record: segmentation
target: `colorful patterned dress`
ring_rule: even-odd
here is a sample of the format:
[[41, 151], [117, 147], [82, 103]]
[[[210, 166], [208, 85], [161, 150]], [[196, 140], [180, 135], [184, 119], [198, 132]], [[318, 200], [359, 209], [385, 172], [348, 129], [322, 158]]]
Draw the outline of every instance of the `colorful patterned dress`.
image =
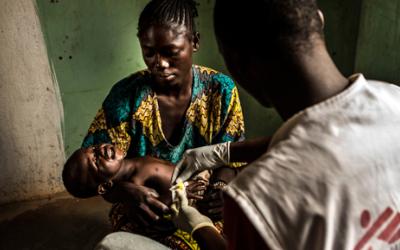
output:
[[[176, 145], [171, 145], [166, 139], [163, 133], [157, 98], [156, 94], [150, 86], [151, 77], [149, 71], [140, 71], [120, 81], [114, 85], [92, 123], [82, 145], [86, 147], [101, 143], [112, 143], [127, 152], [127, 157], [137, 157], [149, 155], [169, 161], [175, 164], [181, 159], [182, 155], [187, 149], [228, 141], [238, 141], [244, 139], [244, 122], [237, 89], [233, 81], [228, 76], [205, 67], [193, 65], [192, 69], [193, 75], [193, 81], [191, 101], [185, 115], [180, 142]], [[197, 245], [189, 234], [179, 230], [169, 236], [169, 240], [153, 237], [173, 248], [180, 249], [198, 249]], [[124, 230], [139, 233], [134, 224], [126, 220], [124, 214], [127, 210], [120, 204], [114, 204], [110, 216], [114, 230]]]

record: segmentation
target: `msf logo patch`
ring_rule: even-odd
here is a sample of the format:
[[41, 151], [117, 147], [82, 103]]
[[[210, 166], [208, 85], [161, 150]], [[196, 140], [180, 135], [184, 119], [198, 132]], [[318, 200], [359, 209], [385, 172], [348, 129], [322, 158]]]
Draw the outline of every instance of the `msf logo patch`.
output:
[[354, 248], [354, 250], [374, 250], [370, 244], [371, 240], [376, 239], [385, 243], [388, 247], [384, 249], [396, 250], [400, 250], [400, 213], [395, 211], [391, 208], [387, 208], [374, 220], [372, 219], [369, 211], [365, 210], [361, 213], [360, 218], [360, 223], [362, 228], [366, 229], [366, 233], [363, 235]]

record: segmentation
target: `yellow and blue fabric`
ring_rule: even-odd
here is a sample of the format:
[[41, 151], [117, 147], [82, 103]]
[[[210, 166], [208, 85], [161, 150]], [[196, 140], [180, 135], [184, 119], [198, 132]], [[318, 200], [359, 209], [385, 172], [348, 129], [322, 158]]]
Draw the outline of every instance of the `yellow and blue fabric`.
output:
[[[180, 160], [185, 150], [206, 145], [229, 141], [239, 141], [244, 139], [244, 121], [237, 88], [231, 78], [214, 70], [202, 66], [192, 65], [193, 81], [191, 101], [186, 113], [180, 142], [176, 145], [171, 145], [163, 134], [161, 120], [156, 93], [151, 89], [151, 74], [147, 71], [140, 71], [122, 80], [115, 84], [106, 98], [91, 125], [88, 133], [81, 146], [86, 147], [101, 143], [112, 143], [127, 152], [127, 157], [137, 157], [149, 155], [169, 161], [175, 164]], [[113, 206], [110, 216], [113, 229], [140, 233], [151, 237], [152, 229], [141, 231], [126, 214], [127, 209], [123, 204], [119, 203]], [[200, 249], [189, 233], [178, 230], [166, 236], [160, 237], [152, 237], [174, 249]], [[222, 229], [222, 222], [215, 222], [217, 227]], [[233, 168], [242, 164], [232, 164]]]
[[118, 82], [111, 90], [97, 114], [82, 145], [86, 147], [101, 143], [112, 143], [127, 152], [128, 157], [137, 157], [149, 155], [169, 161], [175, 164], [180, 160], [185, 150], [206, 145], [229, 141], [238, 141], [244, 139], [244, 122], [237, 88], [231, 78], [223, 74], [208, 68], [194, 65], [192, 69], [193, 73], [193, 82], [191, 102], [187, 109], [180, 142], [176, 145], [172, 145], [168, 142], [163, 133], [156, 93], [151, 88], [151, 77], [149, 71], [140, 71]]

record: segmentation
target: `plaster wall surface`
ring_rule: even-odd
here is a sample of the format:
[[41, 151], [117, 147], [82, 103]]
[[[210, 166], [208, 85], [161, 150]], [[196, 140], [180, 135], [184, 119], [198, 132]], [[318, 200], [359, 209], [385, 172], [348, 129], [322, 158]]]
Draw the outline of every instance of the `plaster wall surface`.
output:
[[16, 0], [12, 1], [0, 0], [0, 101], [1, 110], [0, 117], [0, 204], [46, 196], [63, 190], [61, 179], [61, 169], [64, 159], [64, 146], [62, 136], [62, 109], [57, 82], [52, 73], [41, 28], [36, 10], [35, 2], [30, 0]]

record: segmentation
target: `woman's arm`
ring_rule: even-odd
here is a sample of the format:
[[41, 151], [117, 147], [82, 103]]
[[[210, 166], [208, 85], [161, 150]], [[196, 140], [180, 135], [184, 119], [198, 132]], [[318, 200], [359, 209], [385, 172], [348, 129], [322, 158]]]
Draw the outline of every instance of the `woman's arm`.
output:
[[112, 203], [120, 202], [125, 203], [130, 203], [143, 211], [150, 219], [155, 220], [159, 219], [161, 215], [170, 209], [162, 202], [158, 199], [159, 195], [156, 190], [149, 187], [143, 186], [143, 182], [134, 182], [132, 179], [132, 175], [136, 172], [138, 168], [142, 168], [147, 164], [153, 164], [155, 159], [148, 157], [140, 157], [138, 158], [125, 158], [121, 168], [114, 177], [116, 181], [114, 187], [105, 194], [103, 196], [104, 199]]
[[119, 202], [131, 202], [147, 214], [150, 219], [154, 220], [158, 220], [162, 214], [168, 212], [169, 208], [165, 204], [158, 200], [159, 196], [156, 191], [152, 189], [147, 187], [134, 184], [130, 182], [125, 181], [116, 184], [114, 188], [102, 196], [104, 199], [112, 203]]

